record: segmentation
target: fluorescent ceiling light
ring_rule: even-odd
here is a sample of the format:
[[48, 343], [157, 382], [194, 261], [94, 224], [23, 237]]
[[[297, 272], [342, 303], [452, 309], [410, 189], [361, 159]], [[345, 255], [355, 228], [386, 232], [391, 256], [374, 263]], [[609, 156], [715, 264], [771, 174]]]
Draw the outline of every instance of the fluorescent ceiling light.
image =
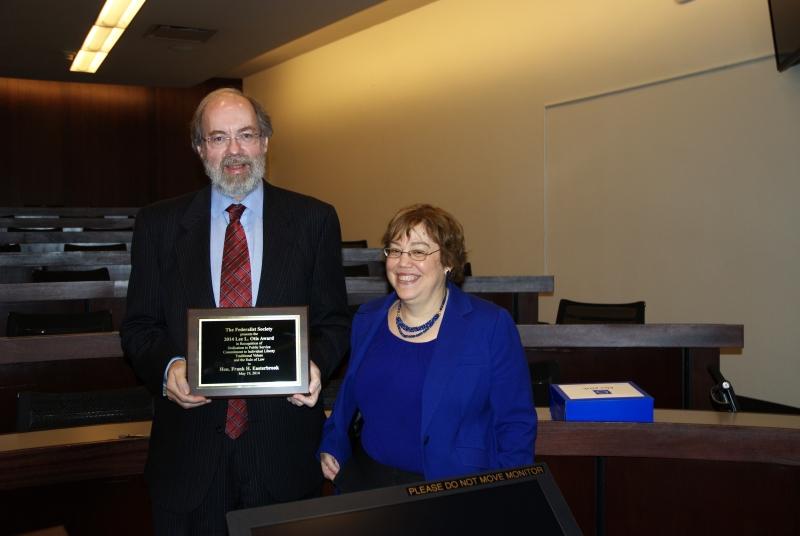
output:
[[90, 29], [80, 50], [76, 55], [70, 68], [71, 71], [80, 72], [95, 73], [146, 0], [106, 0], [95, 23]]

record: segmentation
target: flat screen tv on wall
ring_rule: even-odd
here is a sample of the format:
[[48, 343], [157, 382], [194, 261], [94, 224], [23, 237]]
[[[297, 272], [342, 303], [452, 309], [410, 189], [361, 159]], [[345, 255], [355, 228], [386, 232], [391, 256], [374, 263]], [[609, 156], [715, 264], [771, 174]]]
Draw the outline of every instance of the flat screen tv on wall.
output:
[[769, 0], [769, 5], [776, 61], [778, 71], [784, 71], [795, 65], [800, 64], [800, 0]]

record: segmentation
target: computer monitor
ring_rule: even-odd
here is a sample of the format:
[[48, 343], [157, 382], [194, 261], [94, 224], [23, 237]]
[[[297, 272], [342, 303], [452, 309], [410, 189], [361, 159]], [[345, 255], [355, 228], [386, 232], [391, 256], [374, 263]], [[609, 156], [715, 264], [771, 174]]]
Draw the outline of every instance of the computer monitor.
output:
[[512, 469], [506, 469], [449, 479], [430, 481], [229, 512], [227, 518], [230, 536], [286, 536], [329, 533], [341, 536], [390, 535], [495, 534], [513, 534], [524, 526], [524, 533], [543, 535], [582, 535], [546, 464], [536, 464]]

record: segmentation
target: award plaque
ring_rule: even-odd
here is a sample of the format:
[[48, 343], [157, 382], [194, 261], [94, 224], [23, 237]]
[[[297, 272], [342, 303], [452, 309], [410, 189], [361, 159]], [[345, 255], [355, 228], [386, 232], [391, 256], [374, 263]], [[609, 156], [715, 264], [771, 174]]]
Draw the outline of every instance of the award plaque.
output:
[[188, 309], [187, 358], [188, 380], [192, 394], [208, 397], [239, 397], [274, 395], [286, 395], [308, 392], [308, 344], [307, 307], [272, 307], [268, 308], [232, 308]]

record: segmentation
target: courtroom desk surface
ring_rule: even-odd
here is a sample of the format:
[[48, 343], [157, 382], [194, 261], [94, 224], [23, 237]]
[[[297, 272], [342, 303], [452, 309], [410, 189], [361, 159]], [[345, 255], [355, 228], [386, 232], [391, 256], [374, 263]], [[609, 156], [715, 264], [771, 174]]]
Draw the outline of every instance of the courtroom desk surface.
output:
[[151, 426], [151, 421], [139, 421], [133, 422], [95, 425], [19, 433], [0, 434], [0, 453], [4, 453], [29, 449], [40, 449], [52, 447], [75, 446], [88, 444], [149, 438]]
[[[540, 422], [536, 451], [550, 466], [557, 480], [561, 474], [565, 480], [562, 490], [587, 534], [604, 532], [591, 530], [592, 526], [608, 527], [608, 533], [668, 533], [658, 529], [669, 516], [671, 534], [689, 533], [699, 525], [695, 505], [704, 498], [704, 478], [734, 474], [727, 482], [716, 508], [720, 509], [732, 499], [735, 506], [726, 519], [729, 534], [745, 524], [749, 533], [787, 533], [783, 524], [791, 522], [796, 500], [796, 487], [793, 483], [800, 460], [800, 416], [656, 409], [654, 423], [601, 423], [551, 421], [549, 408], [536, 408]], [[151, 423], [145, 422], [99, 425], [56, 430], [0, 435], [0, 490], [30, 495], [54, 485], [133, 477], [143, 473]], [[602, 459], [608, 487], [604, 495], [604, 513], [597, 519], [595, 513], [597, 482], [591, 469]], [[747, 476], [746, 482], [763, 482], [764, 476], [776, 479], [765, 482], [759, 496], [748, 495], [750, 487], [737, 488], [743, 477]], [[688, 475], [694, 475], [698, 469], [702, 469], [695, 494], [683, 490]], [[720, 527], [720, 519], [705, 520], [701, 533], [711, 533]], [[646, 481], [655, 475], [663, 485], [648, 488]], [[745, 462], [740, 465], [719, 465], [716, 461]], [[631, 509], [630, 504], [644, 494], [645, 499]], [[736, 498], [756, 506], [742, 508]], [[646, 471], [638, 481], [637, 476], [643, 467]], [[655, 511], [646, 505], [661, 505]], [[769, 515], [776, 516], [771, 525]]]
[[[735, 413], [689, 410], [655, 409], [653, 423], [609, 422], [574, 422], [552, 421], [549, 408], [537, 407], [536, 411], [539, 421], [539, 436], [537, 440], [537, 453], [552, 455], [570, 455], [570, 450], [564, 450], [564, 445], [551, 445], [548, 435], [557, 436], [566, 441], [571, 434], [581, 434], [585, 432], [607, 435], [626, 430], [642, 432], [665, 430], [681, 431], [695, 428], [725, 433], [738, 429], [749, 430], [780, 431], [786, 434], [783, 439], [793, 454], [786, 462], [795, 465], [800, 465], [800, 415], [765, 414], [755, 413]], [[96, 425], [21, 433], [0, 434], [0, 454], [29, 449], [44, 449], [52, 447], [77, 446], [97, 443], [144, 439], [149, 437], [151, 421]], [[710, 459], [716, 459], [717, 455], [709, 452]], [[627, 455], [620, 451], [612, 455], [623, 456]], [[581, 446], [581, 450], [588, 451], [586, 446]], [[670, 453], [662, 452], [662, 457]], [[546, 446], [543, 453], [541, 446]]]
[[548, 408], [536, 408], [540, 423], [536, 446], [536, 454], [559, 456], [617, 457], [640, 458], [662, 458], [766, 463], [799, 466], [800, 462], [800, 415], [788, 415], [752, 413], [734, 413], [696, 410], [655, 409], [653, 423], [551, 421]]
[[102, 332], [100, 333], [89, 333], [46, 335], [19, 337], [0, 337], [0, 365], [15, 365], [22, 366], [39, 362], [116, 358], [123, 359], [123, 353], [118, 332]]
[[139, 475], [143, 473], [146, 458], [151, 421], [115, 424], [110, 424], [0, 435], [0, 490], [11, 490], [71, 482]]

